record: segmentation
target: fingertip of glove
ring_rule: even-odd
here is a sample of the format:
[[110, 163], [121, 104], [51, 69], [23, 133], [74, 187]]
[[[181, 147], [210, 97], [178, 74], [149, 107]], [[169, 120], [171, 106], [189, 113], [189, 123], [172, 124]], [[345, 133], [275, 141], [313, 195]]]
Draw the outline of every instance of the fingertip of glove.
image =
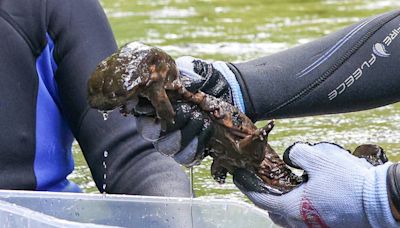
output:
[[193, 65], [192, 62], [197, 59], [193, 58], [195, 57], [189, 56], [180, 56], [182, 57], [178, 57], [175, 61], [178, 66], [178, 67], [182, 67], [187, 64], [189, 64]]
[[262, 181], [258, 178], [257, 178], [255, 174], [245, 169], [239, 168], [234, 171], [233, 177], [233, 181], [234, 183], [239, 189], [247, 191], [264, 192], [265, 192], [265, 189], [260, 186], [263, 184]]
[[178, 162], [180, 164], [187, 166], [193, 166], [196, 161], [195, 160], [197, 152], [198, 143], [198, 139], [196, 136], [183, 150], [177, 153], [173, 156], [174, 160]]
[[[350, 153], [351, 152], [347, 150], [341, 146], [335, 143], [323, 141], [324, 142], [320, 142], [313, 145], [314, 146], [317, 148], [323, 150], [321, 149], [328, 148], [333, 148], [346, 151], [346, 153]], [[335, 151], [337, 151], [336, 149]]]
[[286, 149], [283, 154], [283, 159], [286, 164], [294, 168], [301, 169], [301, 167], [297, 166], [299, 165], [294, 164], [290, 158], [290, 156], [289, 156], [293, 148], [297, 143], [301, 143], [302, 142], [297, 142], [293, 144]]
[[158, 139], [157, 141], [153, 142], [153, 144], [156, 150], [161, 153], [168, 156], [171, 156], [177, 153], [181, 148], [181, 142], [182, 138], [181, 133], [180, 131], [175, 131], [163, 137]]
[[137, 129], [141, 136], [146, 140], [152, 142], [156, 141], [160, 137], [161, 131], [161, 123], [155, 119], [150, 117], [140, 116], [136, 118]]
[[295, 143], [288, 147], [285, 151], [283, 155], [284, 162], [291, 166], [298, 169], [300, 164], [295, 164], [297, 159], [298, 160], [303, 160], [316, 155], [318, 154], [321, 155], [327, 154], [326, 151], [344, 151], [347, 153], [349, 152], [339, 145], [334, 143], [328, 142], [308, 143], [310, 142], [295, 142]]
[[294, 143], [285, 150], [283, 155], [283, 159], [286, 164], [294, 168], [301, 169], [303, 169], [300, 164], [296, 164], [296, 161], [299, 162], [298, 160], [309, 156], [312, 152], [311, 148], [314, 145], [308, 142], [303, 142], [299, 141]]
[[245, 193], [249, 193], [253, 192], [253, 193], [277, 195], [281, 195], [284, 193], [283, 192], [277, 189], [275, 189], [266, 185], [256, 174], [248, 170], [241, 168], [239, 168], [234, 171], [233, 177], [233, 181], [236, 186], [243, 192], [247, 195], [249, 195]]

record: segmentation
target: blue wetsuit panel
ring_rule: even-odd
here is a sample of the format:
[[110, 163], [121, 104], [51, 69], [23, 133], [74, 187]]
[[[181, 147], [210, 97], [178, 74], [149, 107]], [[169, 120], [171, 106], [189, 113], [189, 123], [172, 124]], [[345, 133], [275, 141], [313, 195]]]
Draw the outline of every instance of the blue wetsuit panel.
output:
[[37, 181], [37, 190], [58, 191], [68, 191], [79, 192], [80, 190], [78, 186], [72, 182], [65, 178], [74, 170], [74, 163], [71, 150], [73, 140], [73, 136], [67, 124], [60, 111], [60, 102], [56, 82], [54, 76], [54, 72], [58, 69], [53, 57], [54, 43], [48, 34], [47, 39], [48, 43], [41, 54], [37, 59], [36, 66], [39, 79], [36, 112], [36, 149], [34, 165], [34, 170]]

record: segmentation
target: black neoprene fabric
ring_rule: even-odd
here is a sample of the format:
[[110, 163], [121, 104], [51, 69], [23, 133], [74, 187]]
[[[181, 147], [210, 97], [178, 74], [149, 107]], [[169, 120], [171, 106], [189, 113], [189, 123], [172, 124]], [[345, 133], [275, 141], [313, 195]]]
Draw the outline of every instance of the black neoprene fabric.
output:
[[400, 36], [400, 10], [390, 12], [365, 19], [356, 24], [309, 43], [275, 54], [243, 63], [230, 64], [230, 68], [234, 71], [242, 89], [247, 113], [253, 120], [294, 117], [355, 111], [372, 108], [396, 102], [400, 100], [400, 82], [398, 78], [400, 74]]
[[[36, 59], [46, 45], [46, 34], [47, 32], [55, 43], [54, 58], [58, 67], [55, 76], [61, 102], [59, 107], [83, 152], [97, 186], [101, 192], [105, 183], [107, 193], [117, 193], [170, 196], [189, 196], [189, 181], [180, 166], [171, 159], [156, 152], [151, 144], [143, 140], [137, 133], [134, 117], [125, 118], [113, 113], [107, 121], [103, 120], [102, 115], [88, 107], [86, 87], [88, 78], [98, 63], [118, 49], [112, 32], [102, 8], [97, 0], [0, 0], [0, 74], [2, 81], [0, 85], [0, 125], [2, 129], [0, 136], [1, 157], [0, 162], [0, 189], [36, 189], [36, 182], [34, 170], [35, 146], [35, 117], [38, 80], [35, 64]], [[107, 168], [103, 167], [104, 151], [109, 151], [106, 160]], [[104, 181], [104, 172], [108, 177]]]

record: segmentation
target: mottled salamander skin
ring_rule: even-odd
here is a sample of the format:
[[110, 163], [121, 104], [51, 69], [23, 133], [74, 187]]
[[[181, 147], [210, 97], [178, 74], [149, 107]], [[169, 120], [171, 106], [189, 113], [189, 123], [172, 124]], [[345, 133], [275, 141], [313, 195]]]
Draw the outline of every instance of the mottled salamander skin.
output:
[[216, 181], [224, 183], [227, 173], [232, 173], [238, 168], [245, 168], [257, 174], [269, 188], [271, 194], [282, 194], [288, 192], [303, 182], [303, 177], [295, 176], [267, 142], [268, 135], [274, 126], [274, 122], [270, 122], [264, 128], [257, 128], [249, 118], [234, 106], [222, 100], [199, 91], [193, 93], [186, 90], [179, 76], [175, 61], [166, 53], [160, 49], [136, 42], [132, 42], [124, 46], [117, 52], [99, 64], [88, 83], [88, 100], [91, 107], [103, 111], [108, 111], [120, 108], [121, 114], [150, 115], [138, 105], [139, 100], [147, 99], [157, 112], [151, 116], [170, 123], [174, 121], [175, 112], [172, 105], [182, 102], [196, 105], [199, 110], [206, 114], [215, 127], [213, 136], [206, 146], [206, 153], [212, 157], [211, 173]]
[[302, 178], [294, 175], [267, 142], [268, 134], [275, 124], [271, 122], [264, 127], [258, 129], [249, 118], [234, 106], [228, 103], [200, 91], [193, 93], [187, 91], [180, 80], [175, 62], [168, 54], [157, 48], [134, 42], [126, 45], [117, 52], [99, 64], [88, 83], [88, 100], [91, 107], [104, 111], [114, 110], [119, 107], [122, 114], [140, 114], [140, 108], [137, 104], [139, 99], [145, 98], [150, 101], [157, 113], [153, 117], [158, 118], [163, 121], [173, 122], [175, 114], [172, 104], [182, 102], [196, 105], [213, 122], [215, 127], [213, 135], [206, 147], [206, 153], [213, 157], [213, 162], [211, 169], [214, 179], [222, 184], [225, 180], [227, 173], [233, 173], [236, 168], [245, 168], [254, 172], [277, 194], [288, 192], [302, 182]]
[[357, 147], [352, 154], [355, 156], [366, 159], [366, 160], [374, 166], [382, 165], [388, 161], [389, 161], [384, 150], [380, 146], [372, 144], [364, 144]]

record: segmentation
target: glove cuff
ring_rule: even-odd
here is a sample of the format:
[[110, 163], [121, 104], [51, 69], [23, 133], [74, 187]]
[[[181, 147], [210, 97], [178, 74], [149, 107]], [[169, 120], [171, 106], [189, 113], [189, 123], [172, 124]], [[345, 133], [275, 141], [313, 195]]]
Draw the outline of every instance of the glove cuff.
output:
[[234, 74], [233, 73], [226, 64], [226, 63], [221, 61], [217, 61], [212, 63], [212, 64], [216, 70], [220, 71], [220, 73], [224, 76], [228, 83], [230, 87], [232, 92], [233, 100], [235, 106], [238, 107], [241, 112], [245, 113], [245, 107], [242, 92], [239, 84]]
[[372, 227], [380, 227], [384, 224], [385, 227], [399, 227], [400, 223], [396, 222], [396, 221], [392, 214], [389, 202], [387, 190], [387, 171], [389, 167], [392, 163], [388, 162], [383, 165], [372, 167], [367, 174], [364, 181], [363, 197], [363, 201], [365, 212], [369, 222]]

